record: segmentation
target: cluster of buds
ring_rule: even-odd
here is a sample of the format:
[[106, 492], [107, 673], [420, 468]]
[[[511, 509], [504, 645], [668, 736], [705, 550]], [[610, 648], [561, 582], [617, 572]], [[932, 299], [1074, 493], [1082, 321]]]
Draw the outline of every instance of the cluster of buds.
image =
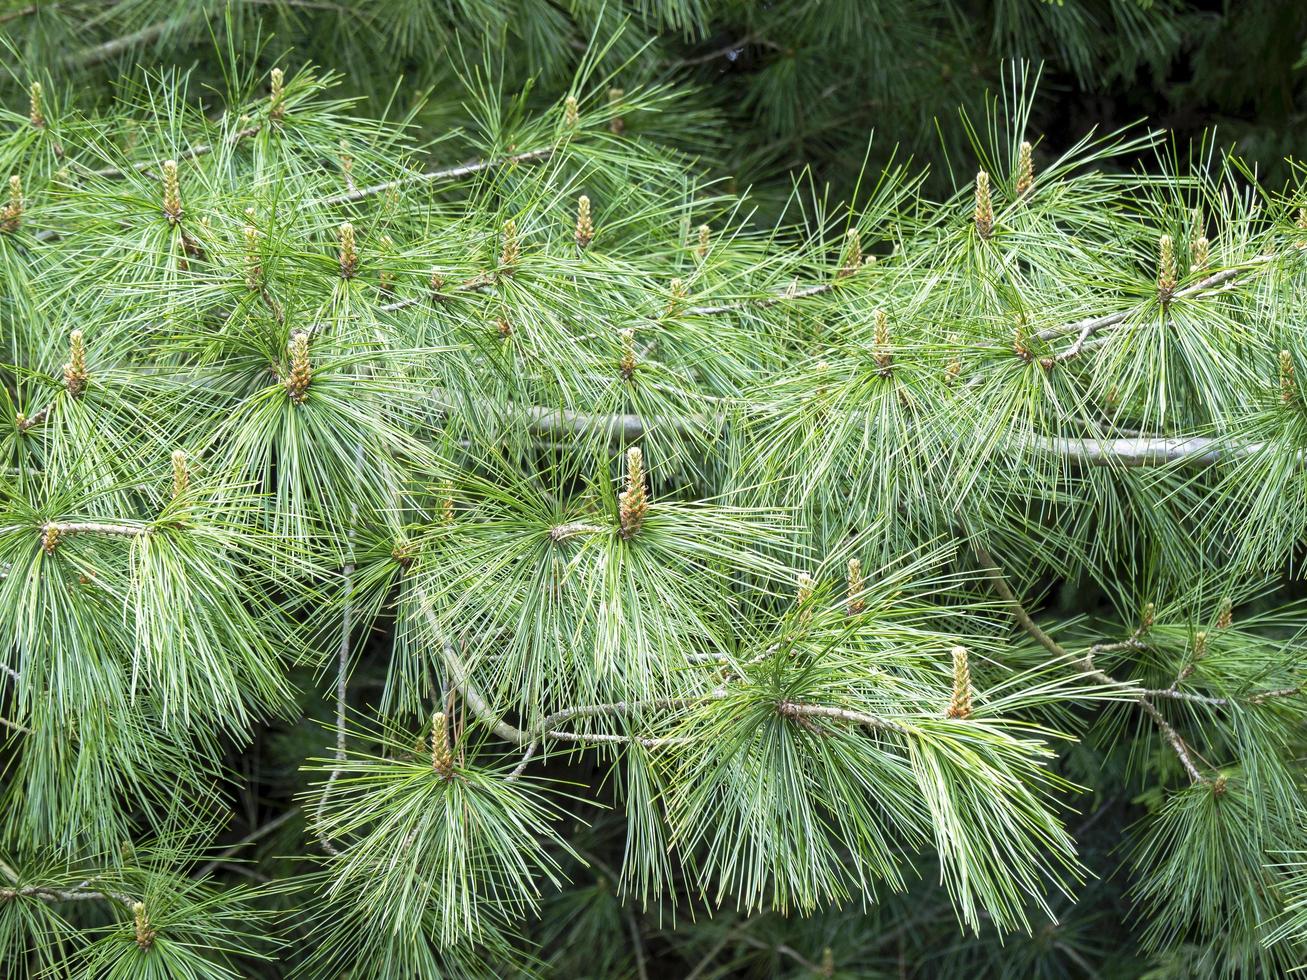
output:
[[1169, 235], [1162, 235], [1159, 240], [1159, 257], [1157, 281], [1157, 288], [1159, 300], [1164, 304], [1168, 303], [1172, 298], [1178, 283], [1178, 272], [1173, 240]]
[[85, 389], [89, 374], [87, 369], [86, 354], [82, 330], [73, 330], [70, 335], [69, 361], [64, 365], [63, 371], [65, 388], [73, 398], [80, 398]]
[[442, 487], [441, 494], [441, 520], [443, 524], [448, 525], [453, 524], [455, 517], [455, 503], [453, 489], [452, 485], [447, 483]]
[[1029, 362], [1035, 357], [1029, 346], [1029, 335], [1026, 314], [1017, 314], [1014, 324], [1013, 347], [1014, 353], [1024, 361]]
[[1219, 607], [1218, 614], [1215, 625], [1217, 629], [1228, 629], [1233, 623], [1233, 613], [1232, 602], [1228, 599], [1224, 599]]
[[276, 122], [282, 120], [285, 114], [284, 95], [284, 74], [282, 68], [272, 68], [270, 75], [270, 86], [269, 117]]
[[401, 540], [392, 546], [391, 556], [394, 561], [404, 569], [408, 569], [413, 563], [416, 557], [412, 543], [406, 540]]
[[1191, 244], [1191, 258], [1190, 273], [1198, 273], [1207, 268], [1209, 261], [1210, 244], [1208, 239], [1200, 234]]
[[1295, 370], [1289, 350], [1280, 350], [1279, 355], [1279, 372], [1280, 394], [1282, 404], [1289, 405], [1297, 401], [1297, 388], [1295, 380]]
[[429, 289], [432, 300], [437, 302], [441, 301], [445, 298], [443, 293], [446, 283], [445, 277], [438, 268], [433, 268], [430, 275], [429, 282]]
[[60, 532], [57, 526], [51, 524], [45, 526], [42, 538], [42, 548], [44, 553], [48, 555], [53, 554], [60, 542]]
[[629, 381], [634, 377], [637, 366], [637, 361], [634, 343], [635, 337], [635, 328], [625, 328], [619, 332], [622, 343], [623, 352], [620, 364], [620, 369], [623, 379]]
[[670, 298], [667, 309], [668, 314], [676, 314], [682, 309], [688, 296], [688, 291], [684, 280], [680, 278], [672, 278], [669, 283]]
[[499, 263], [501, 272], [511, 275], [520, 258], [520, 243], [517, 226], [515, 220], [509, 218], [503, 225], [501, 253]]
[[12, 233], [17, 231], [21, 223], [24, 206], [21, 178], [16, 174], [9, 177], [9, 196], [7, 204], [0, 213], [0, 232], [7, 233]]
[[499, 316], [496, 321], [496, 329], [498, 334], [501, 339], [506, 339], [511, 336], [513, 331], [511, 322], [504, 316]]
[[862, 266], [864, 261], [859, 230], [851, 227], [846, 233], [846, 241], [843, 261], [838, 273], [839, 277], [846, 277], [855, 274]]
[[847, 566], [847, 594], [846, 607], [849, 615], [857, 615], [864, 611], [866, 607], [864, 595], [866, 584], [860, 560], [856, 557], [849, 559]]
[[569, 129], [575, 129], [579, 124], [579, 105], [577, 99], [570, 95], [566, 97], [564, 105], [564, 124]]
[[575, 227], [575, 242], [578, 248], [583, 250], [590, 244], [594, 236], [594, 228], [591, 215], [591, 202], [587, 195], [581, 195], [577, 202], [577, 215]]
[[1032, 155], [1032, 145], [1024, 140], [1020, 145], [1017, 168], [1017, 176], [1015, 188], [1018, 198], [1026, 198], [1033, 189], [1034, 179]]
[[800, 610], [799, 618], [801, 623], [810, 621], [812, 615], [811, 604], [815, 589], [815, 581], [811, 575], [805, 572], [800, 572], [797, 578], [796, 602]]
[[952, 648], [953, 685], [951, 698], [946, 713], [947, 717], [954, 719], [968, 719], [972, 713], [972, 686], [968, 652], [965, 647], [959, 645]]
[[444, 712], [435, 712], [432, 717], [431, 748], [431, 756], [432, 768], [441, 778], [447, 781], [453, 779], [455, 772], [454, 756], [450, 744], [447, 717]]
[[613, 113], [609, 126], [611, 132], [615, 134], [621, 134], [625, 127], [624, 119], [616, 112], [625, 95], [625, 90], [621, 88], [609, 88], [608, 93], [609, 106]]
[[312, 370], [309, 357], [309, 335], [300, 330], [292, 336], [288, 344], [289, 362], [289, 369], [283, 383], [290, 399], [296, 404], [303, 404], [307, 399], [312, 377]]
[[190, 475], [185, 452], [179, 449], [171, 452], [172, 474], [172, 498], [176, 499], [185, 495], [189, 489], [190, 481]]
[[351, 222], [342, 222], [338, 229], [339, 239], [339, 245], [338, 252], [340, 277], [347, 280], [353, 278], [358, 269], [359, 261], [356, 245], [355, 230]]
[[1156, 608], [1155, 603], [1151, 602], [1146, 603], [1140, 620], [1140, 624], [1137, 633], [1142, 635], [1150, 631], [1155, 623], [1156, 613]]
[[882, 310], [875, 310], [874, 360], [882, 377], [888, 377], [892, 372], [893, 356], [889, 330], [887, 314]]
[[148, 949], [152, 946], [157, 932], [151, 925], [147, 916], [144, 904], [138, 901], [133, 906], [135, 941], [139, 948]]
[[977, 232], [982, 240], [987, 240], [992, 236], [994, 225], [994, 212], [988, 172], [982, 170], [977, 174], [975, 186], [975, 197], [974, 222]]
[[702, 224], [698, 227], [697, 234], [697, 244], [695, 250], [696, 257], [699, 261], [703, 261], [706, 257], [709, 251], [711, 242], [711, 227], [707, 224]]
[[162, 203], [162, 212], [171, 225], [175, 226], [181, 221], [183, 210], [176, 161], [167, 159], [162, 165], [163, 198]]
[[47, 122], [43, 112], [43, 89], [40, 82], [34, 81], [29, 85], [29, 120], [32, 127], [40, 129], [46, 127]]
[[627, 450], [626, 457], [627, 466], [626, 487], [618, 496], [620, 529], [621, 537], [628, 540], [639, 533], [647, 514], [649, 505], [645, 482], [644, 463], [641, 449], [637, 446], [632, 446]]

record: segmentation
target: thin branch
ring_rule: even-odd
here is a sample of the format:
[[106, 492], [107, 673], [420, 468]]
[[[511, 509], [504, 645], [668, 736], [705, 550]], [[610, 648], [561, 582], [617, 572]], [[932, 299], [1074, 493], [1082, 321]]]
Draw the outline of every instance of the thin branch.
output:
[[1, 725], [24, 734], [30, 735], [34, 734], [31, 729], [21, 724], [2, 717], [0, 717], [0, 725]]
[[840, 280], [833, 280], [800, 288], [792, 288], [765, 298], [715, 305], [692, 307], [682, 311], [681, 316], [710, 316], [743, 311], [759, 308], [769, 308], [793, 300], [822, 295], [835, 289]]
[[[262, 124], [256, 124], [234, 132], [225, 137], [218, 145], [227, 146], [236, 144], [242, 140], [258, 134], [262, 128]], [[200, 144], [177, 155], [175, 159], [179, 161], [192, 160], [212, 153], [215, 149], [215, 144]], [[124, 177], [127, 171], [113, 166], [91, 171], [94, 176], [111, 179]], [[146, 172], [158, 165], [156, 161], [144, 161], [130, 166], [129, 170], [139, 173]]]
[[523, 162], [533, 162], [548, 159], [555, 151], [554, 146], [503, 157], [471, 162], [463, 165], [419, 173], [320, 199], [313, 203], [324, 206], [351, 203], [392, 190], [436, 181], [451, 180], [488, 170]]
[[[1125, 687], [1095, 665], [1093, 654], [1107, 650], [1109, 646], [1099, 645], [1091, 648], [1083, 655], [1077, 658], [1035, 623], [1008, 583], [994, 559], [981, 545], [972, 545], [994, 590], [1007, 606], [1011, 614], [1028, 634], [1058, 658], [1067, 660], [1082, 672], [1106, 684]], [[1195, 764], [1188, 746], [1176, 730], [1165, 718], [1145, 693], [1137, 690], [1132, 698], [1157, 726], [1176, 754], [1193, 784], [1207, 782]], [[1122, 646], [1114, 643], [1111, 647]]]
[[40, 530], [47, 533], [53, 531], [60, 535], [86, 533], [130, 537], [142, 537], [150, 535], [153, 530], [150, 526], [88, 521], [60, 522], [50, 521], [40, 526]]
[[[1072, 347], [1054, 359], [1061, 361], [1077, 355], [1089, 338], [1105, 330], [1123, 323], [1142, 309], [1142, 305], [1111, 314], [1089, 317], [1073, 322], [1047, 328], [1036, 333], [1035, 338], [1044, 342], [1072, 335], [1078, 337]], [[1170, 301], [1193, 297], [1219, 286], [1232, 282], [1245, 273], [1268, 262], [1276, 256], [1270, 254], [1258, 256], [1241, 264], [1210, 275], [1189, 286], [1174, 293]]]
[[15, 424], [17, 429], [20, 433], [24, 433], [34, 427], [44, 423], [48, 417], [52, 409], [53, 405], [47, 405], [30, 417], [21, 417], [17, 418]]

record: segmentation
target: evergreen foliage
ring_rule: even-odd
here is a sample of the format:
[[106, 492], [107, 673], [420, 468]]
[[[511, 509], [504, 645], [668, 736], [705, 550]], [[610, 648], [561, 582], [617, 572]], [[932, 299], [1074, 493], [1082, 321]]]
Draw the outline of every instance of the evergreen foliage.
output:
[[[0, 409], [0, 753], [0, 957], [13, 974], [56, 977], [393, 977], [739, 975], [1277, 976], [1304, 962], [1304, 607], [1294, 598], [1307, 512], [1307, 370], [1300, 313], [1307, 275], [1307, 187], [1265, 190], [1242, 160], [1137, 129], [1085, 137], [1061, 153], [1043, 148], [1023, 71], [958, 127], [969, 173], [939, 196], [907, 165], [867, 170], [845, 205], [800, 182], [774, 224], [714, 181], [685, 150], [709, 142], [718, 118], [674, 85], [634, 85], [610, 66], [628, 41], [587, 50], [554, 99], [468, 74], [429, 106], [378, 114], [338, 94], [333, 73], [223, 58], [217, 94], [175, 68], [134, 75], [89, 107], [47, 75], [1, 113], [0, 173], [12, 174], [0, 235], [4, 402]], [[463, 124], [428, 140], [425, 121], [458, 115]], [[36, 5], [35, 19], [72, 17], [78, 5]], [[1068, 616], [1049, 583], [1081, 593]], [[108, 11], [157, 23], [146, 3]], [[657, 7], [687, 32], [707, 21]], [[413, 21], [413, 44], [444, 43]]]

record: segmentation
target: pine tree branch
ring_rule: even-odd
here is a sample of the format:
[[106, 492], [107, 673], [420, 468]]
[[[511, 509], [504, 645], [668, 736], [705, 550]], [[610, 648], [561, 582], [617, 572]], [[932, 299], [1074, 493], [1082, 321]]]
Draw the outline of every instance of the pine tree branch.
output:
[[[1079, 355], [1083, 349], [1087, 340], [1099, 333], [1121, 324], [1142, 310], [1145, 304], [1112, 314], [1085, 318], [1081, 320], [1044, 329], [1034, 335], [1038, 340], [1049, 341], [1074, 334], [1077, 338], [1070, 348], [1054, 356], [1053, 361], [1063, 362]], [[1255, 257], [1240, 265], [1231, 267], [1208, 276], [1189, 286], [1174, 293], [1170, 301], [1197, 296], [1207, 291], [1234, 281], [1247, 272], [1272, 260], [1276, 256], [1268, 254]]]
[[46, 533], [55, 532], [59, 535], [86, 533], [130, 537], [144, 537], [154, 532], [152, 527], [145, 525], [133, 525], [114, 523], [86, 521], [63, 522], [49, 521], [40, 526], [40, 530]]
[[452, 180], [488, 170], [523, 162], [535, 162], [548, 159], [555, 151], [555, 147], [546, 147], [522, 153], [486, 160], [475, 161], [465, 164], [411, 175], [357, 189], [317, 200], [313, 205], [328, 206], [356, 202], [391, 190], [444, 180]]
[[1066, 660], [1080, 671], [1104, 684], [1132, 690], [1132, 699], [1156, 725], [1179, 759], [1192, 783], [1204, 783], [1209, 782], [1197, 768], [1188, 745], [1152, 702], [1147, 694], [1127, 683], [1119, 682], [1096, 666], [1093, 654], [1107, 650], [1107, 645], [1092, 646], [1082, 657], [1076, 657], [1035, 623], [1008, 583], [1000, 568], [985, 548], [973, 542], [972, 547], [983, 566], [982, 570], [995, 592], [1008, 608], [1010, 613], [1028, 634], [1058, 658]]
[[[218, 145], [226, 147], [258, 134], [262, 129], [262, 124], [256, 124], [234, 132], [225, 137], [220, 144], [200, 144], [176, 155], [175, 160], [180, 161], [192, 160], [212, 153]], [[117, 167], [107, 167], [90, 172], [95, 176], [110, 179], [125, 177], [127, 172]], [[158, 165], [157, 161], [145, 161], [132, 165], [129, 169], [134, 172], [141, 173], [147, 172]]]

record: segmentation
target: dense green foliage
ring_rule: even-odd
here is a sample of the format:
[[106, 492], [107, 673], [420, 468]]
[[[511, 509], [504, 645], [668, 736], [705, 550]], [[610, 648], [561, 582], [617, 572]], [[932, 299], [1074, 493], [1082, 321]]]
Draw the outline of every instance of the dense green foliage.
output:
[[[726, 124], [691, 144], [744, 186], [778, 188], [776, 176], [808, 167], [846, 196], [869, 151], [878, 167], [895, 152], [935, 164], [932, 189], [943, 194], [969, 170], [968, 146], [955, 117], [959, 105], [979, 112], [986, 89], [1000, 87], [1000, 63], [1014, 57], [1045, 66], [1047, 99], [1036, 106], [1038, 130], [1064, 146], [1092, 127], [1115, 128], [1149, 116], [1191, 141], [1215, 125], [1222, 144], [1234, 143], [1278, 183], [1285, 178], [1284, 155], [1307, 156], [1303, 106], [1307, 97], [1307, 6], [1290, 2], [1239, 3], [1214, 0], [812, 0], [763, 4], [745, 0], [457, 0], [348, 0], [3, 0], [0, 24], [20, 65], [11, 77], [21, 87], [42, 72], [92, 88], [141, 63], [199, 67], [203, 81], [226, 87], [213, 47], [262, 52], [267, 65], [289, 56], [343, 71], [347, 90], [410, 108], [424, 91], [444, 92], [470, 64], [491, 64], [514, 91], [533, 79], [540, 110], [566, 88], [595, 37], [614, 45], [603, 63], [619, 88], [674, 82], [697, 108], [721, 114]], [[456, 105], [438, 97], [426, 103], [422, 123], [433, 132], [461, 124]]]
[[[1242, 160], [1138, 128], [1058, 142], [1043, 138], [1031, 72], [999, 68], [994, 53], [1038, 39], [1070, 77], [1124, 78], [1177, 57], [1187, 17], [1178, 4], [1018, 5], [888, 4], [872, 32], [853, 4], [813, 3], [788, 20], [742, 4], [597, 6], [182, 4], [19, 4], [0, 24], [33, 65], [0, 114], [0, 325], [0, 791], [0, 973], [52, 977], [229, 977], [1280, 976], [1307, 960], [1307, 671], [1299, 574], [1307, 530], [1307, 185], [1293, 162], [1272, 190]], [[840, 173], [839, 196], [806, 179], [757, 203], [716, 178], [724, 162], [774, 176], [779, 166], [864, 158], [869, 115], [807, 131], [764, 66], [698, 92], [683, 83], [713, 62], [667, 66], [722, 44], [778, 33], [825, 40], [823, 73], [853, 85], [857, 43], [905, 65], [912, 41], [982, 66], [1001, 94], [915, 82], [923, 97], [972, 107], [943, 137], [953, 169], [890, 164]], [[348, 77], [289, 61], [265, 75], [241, 49], [270, 24]], [[198, 51], [199, 70], [133, 71], [107, 96], [74, 85], [125, 58], [185, 64]], [[522, 63], [487, 65], [464, 22], [509, 30]], [[341, 92], [389, 92], [398, 52], [435, 91], [357, 102]], [[785, 154], [747, 158], [767, 126], [796, 138]], [[737, 141], [719, 137], [723, 115], [759, 124]], [[1087, 26], [1108, 17], [1131, 29], [1114, 45]], [[934, 111], [906, 103], [903, 136]], [[831, 102], [796, 87], [794, 106]], [[607, 39], [625, 13], [642, 26]]]

